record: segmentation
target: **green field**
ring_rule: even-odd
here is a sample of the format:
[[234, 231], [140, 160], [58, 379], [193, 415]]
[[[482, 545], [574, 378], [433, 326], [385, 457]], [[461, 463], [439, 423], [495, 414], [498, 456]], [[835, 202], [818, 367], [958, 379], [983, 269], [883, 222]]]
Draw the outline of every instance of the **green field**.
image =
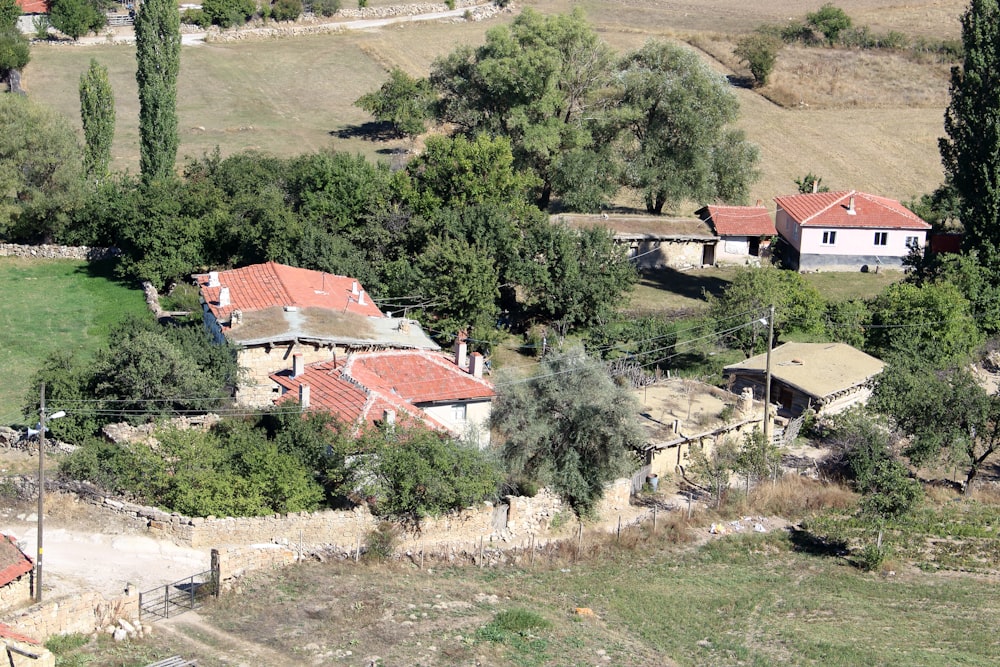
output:
[[0, 388], [0, 425], [22, 421], [20, 410], [29, 392], [31, 377], [53, 351], [62, 350], [91, 355], [106, 342], [108, 327], [126, 314], [146, 312], [142, 292], [121, 283], [112, 277], [112, 263], [59, 260], [33, 260], [5, 257], [0, 259], [0, 303], [4, 304], [0, 316], [0, 366], [6, 374]]

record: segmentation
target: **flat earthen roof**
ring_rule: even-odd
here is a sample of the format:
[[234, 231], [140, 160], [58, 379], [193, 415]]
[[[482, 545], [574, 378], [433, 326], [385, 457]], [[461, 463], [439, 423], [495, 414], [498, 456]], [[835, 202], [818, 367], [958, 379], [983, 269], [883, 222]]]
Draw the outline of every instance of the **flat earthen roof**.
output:
[[586, 229], [596, 227], [608, 229], [613, 232], [616, 238], [623, 240], [677, 240], [694, 239], [713, 240], [718, 238], [706, 222], [697, 218], [620, 214], [559, 214], [551, 216], [551, 220], [556, 223], [563, 223], [574, 229]]

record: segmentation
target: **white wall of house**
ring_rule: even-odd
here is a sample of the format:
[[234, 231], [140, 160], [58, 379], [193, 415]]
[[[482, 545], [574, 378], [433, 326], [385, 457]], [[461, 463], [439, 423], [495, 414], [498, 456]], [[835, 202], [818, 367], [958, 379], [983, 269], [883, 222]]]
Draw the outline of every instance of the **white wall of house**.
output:
[[452, 404], [418, 405], [423, 411], [436, 420], [448, 427], [457, 435], [464, 435], [468, 433], [470, 428], [477, 432], [480, 447], [488, 447], [490, 440], [490, 434], [488, 425], [492, 404], [488, 399], [481, 401], [465, 402], [457, 401]]
[[806, 227], [801, 229], [801, 244], [799, 249], [802, 254], [829, 255], [847, 255], [889, 257], [901, 258], [907, 256], [909, 252], [908, 240], [922, 247], [926, 241], [926, 232], [921, 230], [882, 229], [868, 228], [832, 228]]

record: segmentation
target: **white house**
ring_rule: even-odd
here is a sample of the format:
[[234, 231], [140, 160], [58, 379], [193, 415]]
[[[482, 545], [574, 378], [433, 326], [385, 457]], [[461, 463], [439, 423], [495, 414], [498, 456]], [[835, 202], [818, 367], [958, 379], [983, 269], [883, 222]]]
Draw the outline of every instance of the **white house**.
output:
[[775, 225], [767, 209], [759, 204], [755, 206], [706, 205], [695, 213], [712, 226], [715, 233], [720, 238], [715, 256], [716, 264], [729, 263], [746, 264], [761, 256], [761, 251], [767, 249], [776, 233]]
[[785, 260], [791, 268], [799, 270], [876, 270], [880, 268], [901, 268], [903, 260], [913, 248], [923, 248], [931, 226], [893, 199], [852, 190], [839, 192], [811, 193], [777, 197], [776, 228], [781, 237], [795, 251]]

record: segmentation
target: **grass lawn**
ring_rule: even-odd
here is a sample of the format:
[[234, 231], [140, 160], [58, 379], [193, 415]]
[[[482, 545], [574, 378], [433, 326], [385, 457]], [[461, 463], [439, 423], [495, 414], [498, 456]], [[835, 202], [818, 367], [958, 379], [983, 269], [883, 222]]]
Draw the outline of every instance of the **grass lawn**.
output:
[[105, 343], [109, 326], [126, 314], [146, 312], [142, 291], [121, 284], [112, 276], [112, 263], [62, 260], [33, 260], [5, 257], [0, 259], [0, 302], [4, 306], [0, 314], [0, 368], [4, 369], [4, 381], [0, 387], [0, 425], [23, 421], [19, 410], [29, 392], [31, 377], [50, 354], [58, 349], [90, 355]]

